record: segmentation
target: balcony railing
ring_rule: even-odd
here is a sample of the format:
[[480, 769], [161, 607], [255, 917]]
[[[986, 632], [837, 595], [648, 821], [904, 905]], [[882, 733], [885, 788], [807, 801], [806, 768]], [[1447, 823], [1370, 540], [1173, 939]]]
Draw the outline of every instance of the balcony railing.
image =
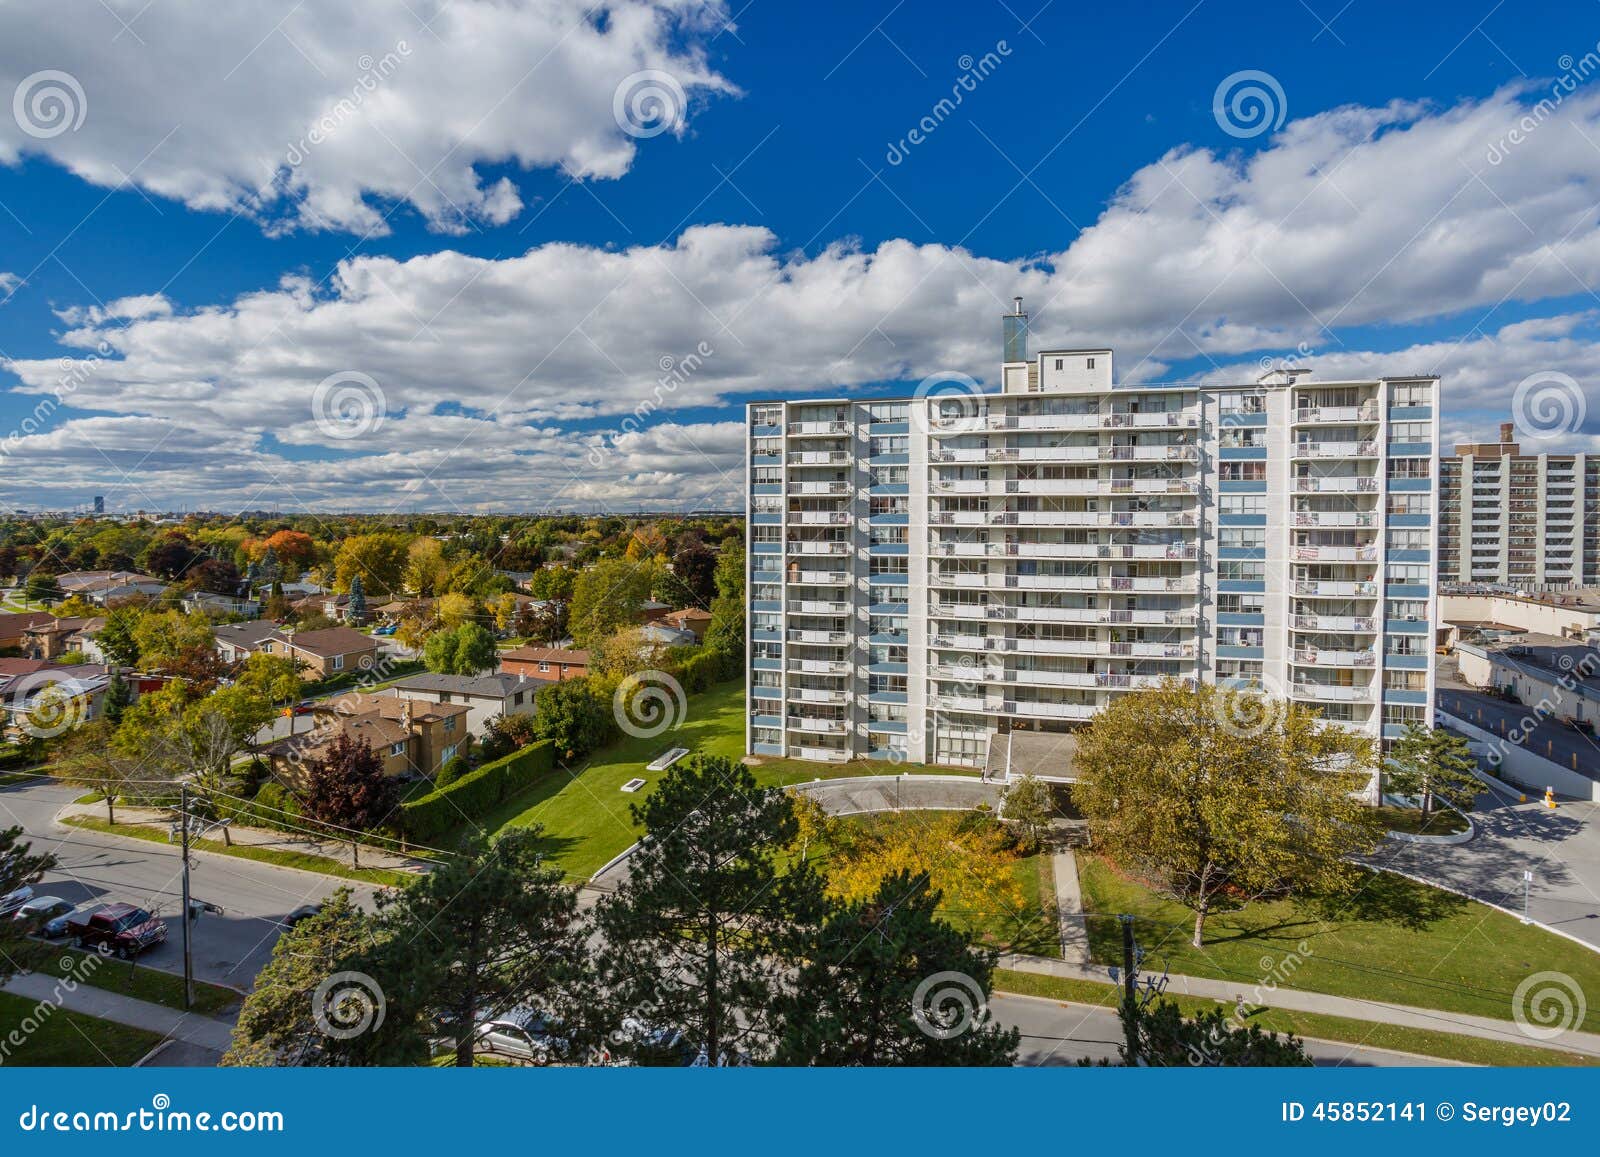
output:
[[1293, 661], [1302, 665], [1340, 667], [1371, 667], [1376, 665], [1376, 652], [1372, 650], [1329, 650], [1314, 648], [1300, 648], [1295, 651]]
[[1376, 477], [1354, 476], [1325, 476], [1321, 477], [1296, 477], [1295, 482], [1296, 492], [1329, 493], [1376, 493], [1379, 488], [1379, 481]]

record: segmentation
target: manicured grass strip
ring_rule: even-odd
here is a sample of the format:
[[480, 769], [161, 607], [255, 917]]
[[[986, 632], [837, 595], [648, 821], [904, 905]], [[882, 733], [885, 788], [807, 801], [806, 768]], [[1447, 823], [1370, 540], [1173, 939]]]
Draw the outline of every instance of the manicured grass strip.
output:
[[[552, 773], [481, 818], [480, 823], [490, 832], [538, 823], [545, 828], [544, 851], [573, 881], [585, 881], [606, 863], [636, 842], [639, 834], [631, 822], [628, 805], [645, 799], [663, 775], [643, 768], [669, 747], [684, 746], [695, 752], [741, 760], [744, 753], [745, 702], [744, 681], [735, 678], [690, 698], [681, 726], [653, 738], [622, 737], [569, 770], [558, 766]], [[773, 758], [752, 769], [756, 781], [763, 786], [788, 786], [813, 780], [880, 774], [956, 773], [948, 769], [865, 761], [837, 764]], [[648, 780], [646, 787], [636, 794], [621, 793], [622, 784], [638, 776]]]
[[[225, 845], [217, 840], [193, 839], [190, 844], [192, 849], [210, 852], [382, 886], [407, 886], [415, 877], [409, 873], [377, 868], [353, 868], [333, 859], [312, 854], [246, 845]], [[61, 822], [75, 827], [113, 835], [130, 837], [163, 844], [168, 843], [164, 828], [133, 824], [118, 824], [114, 826], [101, 819], [83, 816], [67, 816]]]
[[[1215, 913], [1207, 920], [1204, 947], [1191, 946], [1192, 913], [1124, 875], [1100, 856], [1078, 856], [1093, 960], [1107, 965], [1119, 961], [1121, 950], [1117, 913], [1135, 914], [1139, 943], [1151, 953], [1152, 967], [1177, 974], [1234, 981], [1247, 993], [1270, 977], [1283, 987], [1512, 1021], [1516, 987], [1536, 972], [1566, 973], [1584, 993], [1600, 992], [1600, 953], [1484, 905], [1391, 873], [1366, 874], [1351, 898], [1258, 900], [1236, 911]], [[1591, 1001], [1581, 1030], [1600, 1033], [1600, 1002]]]
[[[1257, 1011], [1248, 1019], [1265, 1030], [1317, 1039], [1489, 1066], [1600, 1066], [1600, 1058], [1570, 1052], [1324, 1014], [1302, 1012], [1267, 1007]], [[1121, 991], [1114, 985], [997, 968], [993, 986], [999, 991], [1114, 1009]], [[1227, 1003], [1180, 995], [1168, 995], [1186, 1015], [1194, 1015]]]
[[[0, 992], [0, 1065], [16, 1067], [31, 1066], [130, 1067], [163, 1040], [161, 1034], [46, 1005], [12, 993]], [[16, 1030], [23, 1042], [13, 1047], [9, 1037]]]
[[[49, 962], [38, 970], [44, 975], [70, 977], [82, 984], [178, 1010], [183, 1010], [183, 979], [181, 975], [127, 961], [99, 957], [62, 945]], [[232, 989], [196, 980], [194, 1012], [213, 1015], [237, 1005], [243, 997]]]

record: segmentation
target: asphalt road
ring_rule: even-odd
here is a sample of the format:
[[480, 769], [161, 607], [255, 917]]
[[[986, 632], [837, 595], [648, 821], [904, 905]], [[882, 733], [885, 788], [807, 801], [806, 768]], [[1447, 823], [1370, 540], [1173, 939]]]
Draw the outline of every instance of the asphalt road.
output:
[[[34, 888], [37, 895], [56, 895], [80, 905], [119, 901], [139, 904], [168, 918], [169, 940], [139, 957], [142, 963], [176, 972], [182, 972], [181, 929], [175, 918], [181, 906], [181, 858], [177, 847], [58, 826], [52, 820], [58, 810], [82, 792], [53, 784], [0, 786], [0, 825], [21, 825], [36, 851], [50, 850], [60, 863]], [[270, 955], [284, 916], [303, 904], [320, 901], [346, 882], [312, 873], [202, 852], [191, 855], [192, 896], [222, 907], [222, 915], [205, 914], [192, 925], [195, 978], [248, 990]], [[368, 904], [375, 889], [359, 884], [347, 884]]]
[[1538, 724], [1527, 732], [1520, 746], [1592, 778], [1600, 776], [1600, 739], [1578, 731], [1553, 719], [1537, 721], [1532, 708], [1441, 681], [1436, 693], [1436, 708], [1497, 735], [1513, 734], [1532, 720]]
[[[1123, 1030], [1114, 1011], [1062, 1003], [1040, 998], [998, 993], [991, 997], [990, 1008], [998, 1024], [1019, 1029], [1022, 1034], [1018, 1065], [1025, 1066], [1051, 1066], [1076, 1065], [1080, 1058], [1116, 1060]], [[1321, 1067], [1374, 1067], [1445, 1066], [1452, 1062], [1331, 1042], [1307, 1041], [1306, 1052]]]

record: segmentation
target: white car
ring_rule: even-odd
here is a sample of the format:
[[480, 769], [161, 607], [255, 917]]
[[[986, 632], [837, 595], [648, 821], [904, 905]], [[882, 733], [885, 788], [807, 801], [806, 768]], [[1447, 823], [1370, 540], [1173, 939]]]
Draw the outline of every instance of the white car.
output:
[[[35, 896], [15, 911], [13, 919], [25, 923], [30, 931], [38, 931], [47, 937], [65, 935], [65, 918], [76, 910], [76, 906], [67, 900], [54, 896]], [[59, 930], [52, 934], [51, 926], [56, 926]]]
[[0, 897], [0, 917], [12, 916], [35, 896], [32, 886], [24, 886]]

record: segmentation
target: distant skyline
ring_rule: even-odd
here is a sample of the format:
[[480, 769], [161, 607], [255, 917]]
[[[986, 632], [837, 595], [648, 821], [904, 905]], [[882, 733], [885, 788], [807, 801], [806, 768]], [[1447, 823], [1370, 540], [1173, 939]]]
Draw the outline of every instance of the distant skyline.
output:
[[1052, 3], [743, 5], [619, 0], [597, 17], [575, 0], [259, 4], [240, 10], [194, 1], [69, 0], [0, 9], [0, 162], [0, 508], [176, 509], [399, 512], [742, 508], [742, 403], [756, 397], [909, 392], [927, 374], [960, 372], [992, 385], [1000, 359], [1000, 315], [1023, 295], [1036, 344], [1112, 346], [1121, 382], [1253, 380], [1264, 364], [1288, 360], [1328, 377], [1431, 372], [1444, 377], [1442, 443], [1490, 439], [1517, 408], [1524, 452], [1600, 448], [1600, 294], [1600, 22], [1481, 4], [1150, 4], [1137, 12]]

